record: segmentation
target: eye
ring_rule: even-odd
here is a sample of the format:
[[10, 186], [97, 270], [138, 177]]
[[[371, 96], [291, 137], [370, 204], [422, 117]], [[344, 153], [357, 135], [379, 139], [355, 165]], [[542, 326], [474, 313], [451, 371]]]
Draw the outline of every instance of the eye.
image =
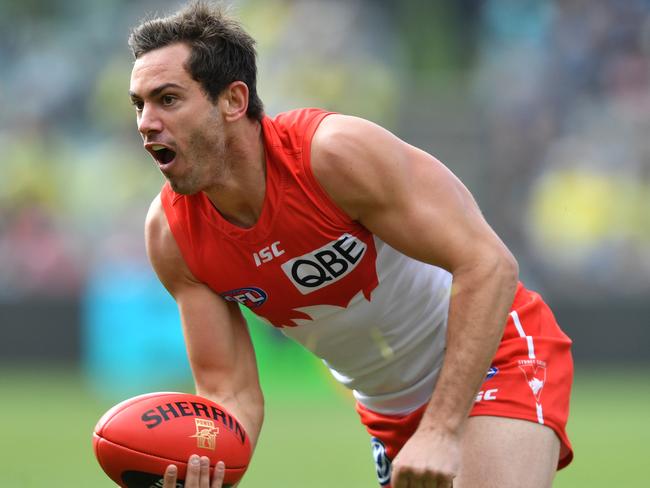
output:
[[170, 106], [176, 101], [176, 97], [172, 95], [163, 95], [161, 99], [163, 105], [166, 106]]
[[137, 112], [141, 112], [142, 111], [144, 107], [144, 102], [141, 100], [133, 99], [132, 98], [131, 103], [135, 108]]

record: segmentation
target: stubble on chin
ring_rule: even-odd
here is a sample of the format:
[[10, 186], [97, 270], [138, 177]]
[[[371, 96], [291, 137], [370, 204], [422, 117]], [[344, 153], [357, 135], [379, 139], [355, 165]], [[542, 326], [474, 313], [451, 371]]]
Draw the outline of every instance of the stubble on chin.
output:
[[175, 193], [183, 195], [190, 196], [195, 194], [199, 192], [196, 185], [190, 183], [190, 182], [177, 179], [173, 179], [167, 178], [168, 183], [169, 182], [170, 186]]
[[216, 117], [201, 126], [201, 130], [196, 130], [191, 133], [184, 153], [185, 172], [181, 175], [174, 178], [167, 178], [173, 191], [179, 194], [191, 196], [198, 193], [206, 188], [216, 185], [225, 178], [229, 168], [226, 163], [227, 141], [220, 136], [224, 130]]

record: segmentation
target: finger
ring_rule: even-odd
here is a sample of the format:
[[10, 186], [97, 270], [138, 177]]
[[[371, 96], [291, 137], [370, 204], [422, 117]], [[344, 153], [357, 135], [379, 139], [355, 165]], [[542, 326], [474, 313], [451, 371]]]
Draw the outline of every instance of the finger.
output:
[[164, 474], [163, 483], [163, 488], [176, 488], [177, 467], [174, 465], [169, 465], [166, 469]]
[[214, 472], [211, 488], [221, 488], [224, 480], [225, 474], [225, 465], [223, 461], [219, 461], [215, 467]]
[[415, 483], [415, 484], [410, 485], [413, 487], [422, 488], [440, 488], [440, 484], [439, 486], [434, 479], [428, 476], [424, 476], [424, 477], [418, 479]]
[[210, 478], [209, 474], [210, 462], [209, 458], [205, 456], [200, 456], [200, 479], [199, 488], [210, 488]]
[[187, 473], [185, 479], [185, 487], [190, 488], [199, 488], [200, 470], [200, 459], [198, 455], [191, 455], [188, 461], [187, 469]]
[[434, 474], [428, 473], [424, 473], [421, 479], [421, 483], [422, 488], [448, 488], [446, 484], [442, 480], [437, 478]]
[[442, 488], [453, 488], [454, 484], [454, 480], [458, 474], [455, 472], [448, 471], [446, 475], [445, 474], [444, 479], [439, 480], [439, 486]]
[[408, 473], [400, 470], [393, 473], [391, 486], [394, 488], [410, 488], [409, 477]]
[[432, 485], [436, 488], [452, 488], [453, 486], [453, 478], [451, 478], [447, 476], [441, 476], [437, 478], [437, 479], [434, 483], [436, 484]]
[[424, 479], [415, 474], [413, 474], [409, 479], [409, 481], [408, 488], [437, 488], [435, 484], [433, 485], [429, 485], [425, 483]]

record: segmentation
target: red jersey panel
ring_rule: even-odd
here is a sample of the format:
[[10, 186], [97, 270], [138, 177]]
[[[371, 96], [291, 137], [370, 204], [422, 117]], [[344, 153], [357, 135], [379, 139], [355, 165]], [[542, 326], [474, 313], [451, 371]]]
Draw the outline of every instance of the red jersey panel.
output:
[[202, 191], [192, 196], [176, 194], [167, 183], [162, 189], [161, 199], [170, 227], [185, 260], [194, 275], [226, 300], [242, 303], [277, 327], [295, 327], [294, 319], [310, 319], [309, 315], [295, 309], [308, 306], [321, 305], [347, 306], [351, 299], [361, 291], [368, 301], [378, 282], [375, 266], [376, 252], [373, 236], [368, 231], [337, 208], [318, 184], [311, 171], [310, 160], [311, 139], [318, 125], [330, 113], [315, 109], [303, 109], [280, 114], [274, 119], [264, 117], [262, 124], [266, 161], [266, 194], [260, 218], [253, 227], [246, 229], [235, 226], [223, 218]]

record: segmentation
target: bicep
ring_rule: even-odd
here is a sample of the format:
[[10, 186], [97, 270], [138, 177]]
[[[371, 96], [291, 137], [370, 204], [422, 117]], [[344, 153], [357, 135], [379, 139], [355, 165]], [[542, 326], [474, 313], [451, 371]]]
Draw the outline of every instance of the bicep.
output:
[[398, 170], [388, 171], [383, 179], [385, 187], [390, 182], [392, 188], [381, 188], [380, 193], [389, 197], [375, 200], [378, 204], [369, 206], [359, 219], [363, 224], [390, 245], [419, 260], [431, 263], [453, 272], [462, 266], [467, 266], [504, 246], [484, 219], [472, 195], [459, 179], [441, 163], [427, 153], [398, 142], [401, 147], [399, 156], [403, 159]]
[[320, 140], [317, 133], [313, 164], [315, 174], [330, 196], [351, 216], [388, 244], [413, 258], [443, 267], [453, 272], [461, 266], [467, 266], [489, 254], [507, 253], [505, 247], [487, 224], [470, 192], [452, 172], [432, 156], [402, 141], [384, 129], [361, 119], [349, 118], [332, 119], [327, 126], [328, 118], [324, 120]]

